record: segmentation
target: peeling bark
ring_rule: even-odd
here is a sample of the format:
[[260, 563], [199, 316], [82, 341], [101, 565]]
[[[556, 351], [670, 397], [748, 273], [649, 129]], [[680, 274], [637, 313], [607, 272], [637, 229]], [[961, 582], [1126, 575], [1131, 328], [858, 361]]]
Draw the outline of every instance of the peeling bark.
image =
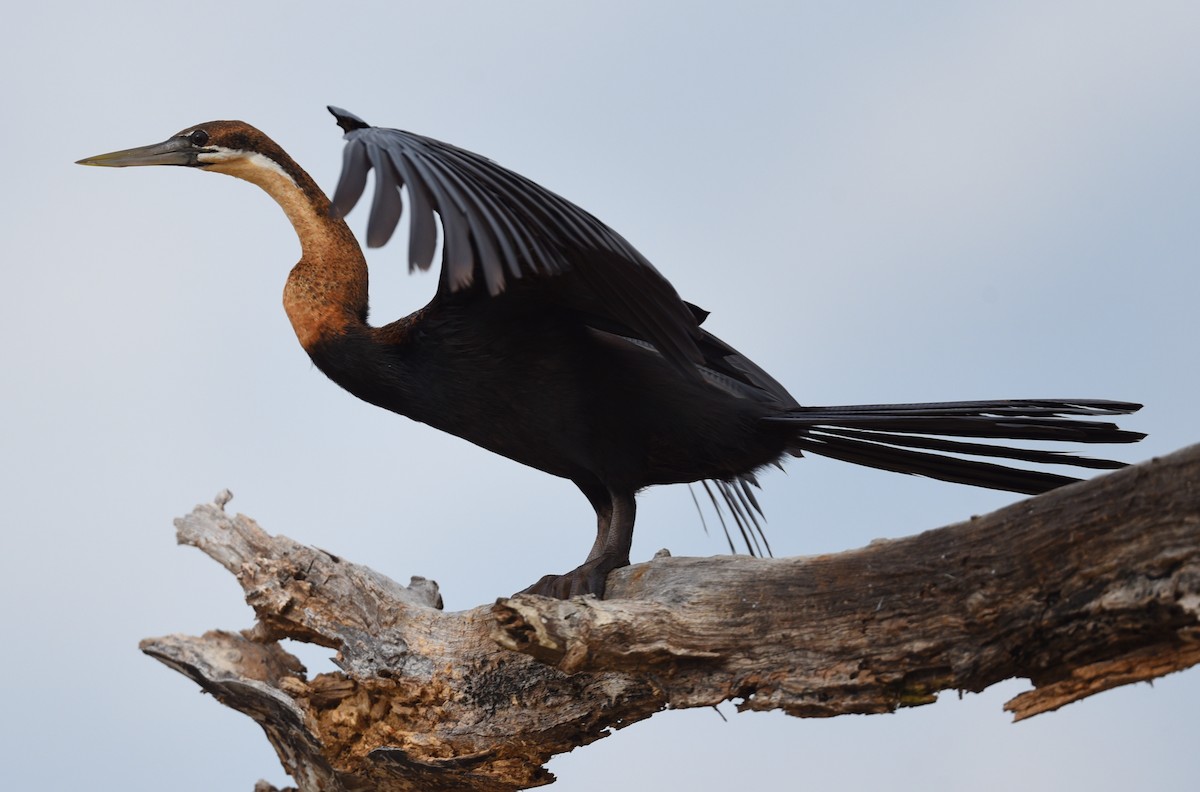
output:
[[[879, 712], [933, 702], [941, 689], [978, 691], [1006, 678], [1027, 677], [1035, 687], [1005, 705], [1019, 720], [1119, 685], [1153, 678], [1200, 663], [1200, 446], [1043, 495], [963, 523], [838, 554], [784, 559], [666, 557], [613, 572], [606, 599], [554, 600], [521, 594], [464, 612], [444, 613], [435, 583], [416, 577], [407, 588], [373, 571], [261, 529], [250, 518], [225, 514], [226, 494], [177, 521], [179, 542], [196, 546], [237, 576], [258, 619], [251, 630], [145, 640], [141, 648], [260, 723], [300, 790], [517, 790], [551, 782], [545, 761], [663, 709], [737, 702], [740, 709], [778, 709], [803, 718]], [[341, 672], [307, 677], [299, 663], [276, 643], [283, 637], [335, 648]]]

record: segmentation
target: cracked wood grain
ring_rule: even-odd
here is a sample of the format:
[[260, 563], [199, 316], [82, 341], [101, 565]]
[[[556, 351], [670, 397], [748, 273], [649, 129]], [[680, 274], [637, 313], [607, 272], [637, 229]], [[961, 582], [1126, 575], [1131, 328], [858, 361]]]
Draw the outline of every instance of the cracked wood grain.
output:
[[[709, 706], [732, 699], [740, 709], [777, 709], [805, 718], [883, 712], [934, 701], [941, 690], [978, 691], [1006, 678], [1026, 677], [1034, 686], [1005, 705], [1019, 720], [1123, 684], [1155, 678], [1200, 663], [1200, 445], [1031, 499], [962, 523], [837, 554], [783, 559], [664, 557], [611, 574], [607, 599], [554, 600], [522, 594], [458, 613], [443, 613], [436, 584], [418, 577], [405, 587], [361, 565], [264, 531], [248, 518], [225, 513], [226, 494], [177, 521], [178, 541], [201, 549], [236, 576], [258, 620], [250, 630], [145, 640], [141, 648], [260, 724], [300, 790], [516, 790], [551, 782], [545, 761], [666, 708]], [[333, 647], [341, 672], [310, 677], [276, 642], [283, 637]]]

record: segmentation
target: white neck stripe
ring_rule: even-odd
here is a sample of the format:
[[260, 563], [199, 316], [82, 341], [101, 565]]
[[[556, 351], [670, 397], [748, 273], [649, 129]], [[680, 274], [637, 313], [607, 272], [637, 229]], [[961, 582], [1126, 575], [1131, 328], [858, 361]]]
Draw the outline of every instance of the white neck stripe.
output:
[[200, 152], [197, 156], [197, 161], [203, 164], [217, 164], [235, 161], [240, 161], [251, 167], [273, 172], [284, 177], [293, 185], [298, 187], [295, 179], [274, 160], [258, 152], [250, 152], [217, 146], [213, 146], [211, 151]]

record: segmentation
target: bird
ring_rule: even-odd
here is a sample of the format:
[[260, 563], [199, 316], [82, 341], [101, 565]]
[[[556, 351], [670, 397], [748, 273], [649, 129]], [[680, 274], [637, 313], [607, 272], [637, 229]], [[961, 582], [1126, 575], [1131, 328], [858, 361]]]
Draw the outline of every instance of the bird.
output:
[[[578, 205], [479, 154], [418, 134], [370, 125], [350, 112], [329, 106], [345, 138], [342, 172], [331, 199], [274, 140], [244, 121], [217, 120], [188, 127], [163, 142], [86, 158], [78, 164], [114, 167], [170, 165], [231, 175], [260, 186], [280, 205], [299, 237], [303, 255], [287, 276], [282, 303], [300, 344], [320, 371], [357, 398], [449, 433], [522, 464], [574, 482], [596, 512], [596, 538], [584, 562], [568, 573], [546, 575], [522, 592], [557, 598], [605, 594], [608, 573], [629, 564], [638, 493], [649, 486], [699, 482], [754, 553], [766, 543], [756, 491], [760, 471], [808, 453], [894, 472], [1031, 495], [1078, 481], [1073, 477], [987, 459], [1116, 470], [1124, 462], [986, 440], [1133, 443], [1145, 435], [1120, 428], [1108, 417], [1134, 413], [1141, 404], [1108, 399], [1026, 399], [805, 407], [762, 368], [702, 327], [709, 313], [682, 299], [669, 281], [627, 240]], [[368, 322], [368, 271], [362, 248], [344, 219], [362, 196], [373, 171], [373, 195], [365, 237], [369, 247], [386, 245], [403, 216], [407, 197], [409, 270], [429, 270], [441, 250], [437, 289], [428, 305], [382, 326]]]

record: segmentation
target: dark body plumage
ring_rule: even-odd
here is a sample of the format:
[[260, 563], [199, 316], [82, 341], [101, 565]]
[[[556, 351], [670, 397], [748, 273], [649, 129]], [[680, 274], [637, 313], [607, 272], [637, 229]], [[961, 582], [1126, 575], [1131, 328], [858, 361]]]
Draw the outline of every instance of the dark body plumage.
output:
[[523, 294], [519, 284], [509, 292], [474, 303], [435, 300], [420, 314], [418, 343], [380, 344], [377, 336], [359, 331], [323, 339], [309, 350], [318, 368], [358, 397], [460, 437], [519, 462], [594, 488], [605, 482], [614, 489], [635, 490], [646, 485], [732, 477], [775, 460], [785, 451], [787, 432], [780, 427], [757, 427], [760, 419], [778, 412], [770, 403], [736, 397], [697, 379], [683, 377], [661, 356], [622, 337], [588, 327], [575, 312], [546, 305]]
[[[752, 487], [757, 470], [806, 451], [869, 466], [991, 488], [1036, 494], [1076, 479], [959, 456], [1113, 468], [1121, 463], [977, 442], [990, 439], [1043, 440], [1091, 443], [1130, 442], [1142, 437], [1095, 417], [1133, 412], [1137, 404], [1099, 400], [1034, 400], [803, 408], [774, 378], [701, 327], [705, 312], [682, 301], [673, 288], [629, 243], [592, 216], [560, 197], [478, 155], [411, 133], [370, 127], [345, 111], [331, 109], [348, 135], [343, 174], [331, 205], [307, 175], [268, 137], [241, 122], [215, 122], [186, 130], [163, 144], [93, 158], [88, 165], [175, 164], [218, 170], [258, 183], [280, 202], [300, 236], [305, 254], [289, 276], [284, 302], [300, 341], [320, 370], [354, 395], [527, 465], [574, 482], [597, 510], [597, 538], [585, 563], [566, 575], [545, 577], [529, 590], [558, 597], [603, 592], [607, 572], [628, 563], [637, 491], [650, 485], [702, 481], [753, 550], [761, 534]], [[401, 187], [407, 190], [410, 218], [410, 267], [430, 268], [441, 227], [443, 262], [436, 296], [424, 309], [386, 326], [367, 324], [366, 265], [341, 215], [353, 208], [373, 168], [376, 178], [367, 242], [386, 243], [402, 216]]]

